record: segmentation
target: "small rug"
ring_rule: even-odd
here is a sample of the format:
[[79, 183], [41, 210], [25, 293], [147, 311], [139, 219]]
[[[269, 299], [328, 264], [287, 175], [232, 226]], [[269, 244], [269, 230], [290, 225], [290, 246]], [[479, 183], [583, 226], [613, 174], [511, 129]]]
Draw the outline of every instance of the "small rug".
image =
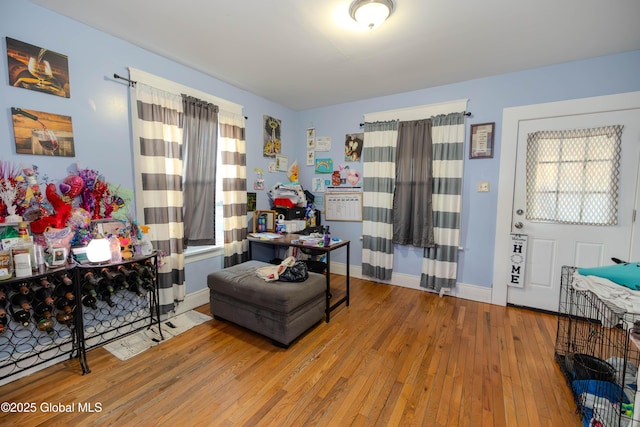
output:
[[192, 310], [161, 322], [162, 333], [164, 340], [159, 336], [157, 324], [150, 328], [146, 328], [136, 333], [112, 342], [103, 347], [122, 361], [127, 360], [145, 351], [150, 348], [168, 340], [200, 324], [212, 319], [212, 317]]

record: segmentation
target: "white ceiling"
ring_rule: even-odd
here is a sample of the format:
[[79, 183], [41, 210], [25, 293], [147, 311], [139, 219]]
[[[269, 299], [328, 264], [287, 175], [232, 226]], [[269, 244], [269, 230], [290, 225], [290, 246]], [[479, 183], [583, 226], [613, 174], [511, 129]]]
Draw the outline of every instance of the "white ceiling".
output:
[[640, 0], [486, 0], [480, 1], [448, 0], [394, 0], [395, 10], [382, 26], [374, 30], [358, 29], [348, 15], [349, 0], [29, 0], [40, 5], [250, 92], [296, 110], [301, 110], [415, 90], [580, 59], [640, 49]]

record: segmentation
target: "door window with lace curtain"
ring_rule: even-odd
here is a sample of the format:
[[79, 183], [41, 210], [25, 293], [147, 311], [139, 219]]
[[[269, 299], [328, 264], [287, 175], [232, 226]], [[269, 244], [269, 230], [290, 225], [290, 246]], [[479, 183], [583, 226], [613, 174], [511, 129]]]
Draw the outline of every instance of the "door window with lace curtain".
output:
[[616, 225], [618, 220], [618, 197], [620, 166], [622, 126], [608, 126], [596, 128], [558, 131], [540, 131], [528, 134], [526, 168], [526, 218], [531, 221], [604, 226]]

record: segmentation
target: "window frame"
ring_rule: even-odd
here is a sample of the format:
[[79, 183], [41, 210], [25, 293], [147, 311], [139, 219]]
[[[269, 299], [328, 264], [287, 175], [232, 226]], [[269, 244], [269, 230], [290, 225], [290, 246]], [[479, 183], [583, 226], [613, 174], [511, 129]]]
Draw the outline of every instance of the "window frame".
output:
[[[139, 82], [175, 94], [187, 94], [211, 103], [218, 105], [220, 111], [224, 110], [236, 114], [243, 115], [243, 106], [238, 104], [202, 91], [129, 66], [129, 77], [132, 82]], [[216, 207], [215, 212], [216, 218], [216, 244], [205, 246], [190, 246], [184, 251], [185, 263], [193, 262], [221, 255], [223, 251], [224, 239], [223, 208], [222, 203], [222, 188], [220, 145], [218, 145], [216, 164]], [[144, 207], [136, 202], [135, 207], [136, 216], [139, 218], [144, 218]], [[140, 194], [141, 190], [136, 180], [135, 187], [136, 194]], [[218, 185], [220, 189], [218, 193]]]

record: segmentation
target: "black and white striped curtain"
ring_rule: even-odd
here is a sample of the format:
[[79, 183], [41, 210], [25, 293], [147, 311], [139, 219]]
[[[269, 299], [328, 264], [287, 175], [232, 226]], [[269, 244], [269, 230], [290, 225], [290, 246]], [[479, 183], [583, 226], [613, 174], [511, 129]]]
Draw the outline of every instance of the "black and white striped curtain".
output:
[[138, 220], [150, 227], [150, 238], [155, 249], [161, 253], [161, 263], [158, 273], [160, 313], [165, 314], [173, 310], [176, 303], [183, 300], [185, 295], [185, 285], [183, 243], [183, 214], [182, 173], [183, 109], [181, 96], [173, 94], [139, 83], [131, 88], [131, 99], [132, 123], [134, 135], [134, 166], [136, 177], [136, 203], [142, 205], [144, 217]]
[[365, 123], [364, 129], [363, 168], [363, 216], [362, 231], [363, 235], [362, 274], [378, 279], [385, 280], [391, 279], [393, 267], [393, 197], [395, 185], [396, 163], [396, 147], [398, 132], [398, 121]]
[[457, 264], [460, 239], [460, 220], [461, 214], [465, 132], [465, 113], [452, 113], [432, 117], [433, 181], [433, 193], [432, 197], [433, 209], [435, 247], [425, 249], [420, 283], [421, 287], [438, 291], [444, 288], [451, 289], [455, 287], [457, 278]]
[[244, 117], [237, 114], [220, 111], [219, 116], [221, 157], [224, 215], [224, 268], [248, 261], [247, 218], [247, 191], [246, 168], [246, 150]]

